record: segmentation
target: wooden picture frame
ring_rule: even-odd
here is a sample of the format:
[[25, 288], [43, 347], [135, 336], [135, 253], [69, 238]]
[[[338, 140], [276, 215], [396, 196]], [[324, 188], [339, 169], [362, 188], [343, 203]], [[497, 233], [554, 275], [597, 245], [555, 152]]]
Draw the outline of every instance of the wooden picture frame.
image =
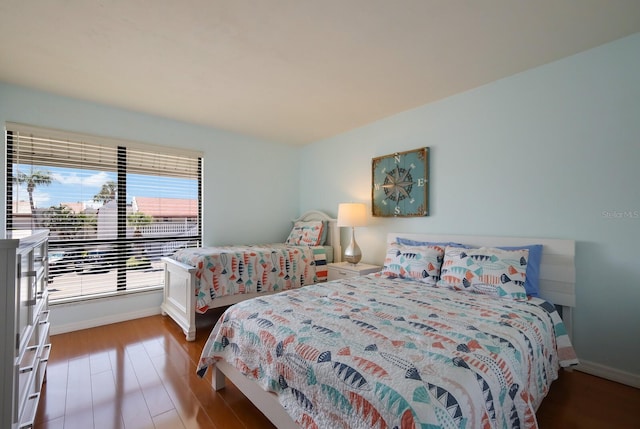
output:
[[423, 148], [381, 156], [372, 159], [372, 215], [376, 217], [407, 217], [428, 216], [429, 212], [428, 198], [429, 170], [429, 147]]

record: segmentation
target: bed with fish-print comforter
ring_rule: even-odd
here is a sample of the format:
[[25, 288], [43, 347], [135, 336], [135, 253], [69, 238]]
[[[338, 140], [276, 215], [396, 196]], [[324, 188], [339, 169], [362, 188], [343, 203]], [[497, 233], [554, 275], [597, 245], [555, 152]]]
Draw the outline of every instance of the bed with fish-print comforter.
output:
[[295, 246], [278, 243], [273, 244], [192, 248], [181, 249], [175, 252], [172, 258], [179, 262], [195, 267], [196, 297], [195, 311], [202, 314], [210, 308], [215, 298], [224, 296], [257, 292], [271, 292], [288, 290], [326, 280], [327, 275], [325, 246]]
[[201, 355], [198, 372], [201, 376], [220, 359], [226, 361], [266, 390], [273, 392], [292, 419], [305, 428], [537, 428], [535, 412], [561, 367], [577, 364], [577, 359], [561, 319], [553, 305], [538, 298], [521, 302], [427, 286], [418, 282], [389, 279], [373, 275], [339, 280], [246, 301], [229, 308], [215, 325]]

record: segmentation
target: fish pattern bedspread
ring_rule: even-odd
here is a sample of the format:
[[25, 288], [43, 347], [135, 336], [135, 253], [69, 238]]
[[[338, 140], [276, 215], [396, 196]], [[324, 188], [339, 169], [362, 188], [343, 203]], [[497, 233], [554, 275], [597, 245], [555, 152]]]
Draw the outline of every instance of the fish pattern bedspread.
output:
[[326, 280], [327, 274], [325, 248], [320, 246], [294, 246], [276, 243], [274, 244], [193, 248], [181, 249], [175, 252], [172, 258], [182, 263], [196, 267], [196, 312], [203, 313], [207, 311], [216, 297], [254, 292], [281, 291], [292, 289]]
[[223, 359], [260, 384], [263, 389], [274, 392], [290, 416], [303, 428], [537, 428], [535, 411], [558, 375], [559, 367], [577, 364], [577, 359], [561, 318], [551, 304], [537, 298], [519, 302], [426, 286], [421, 283], [369, 275], [320, 284], [265, 297], [248, 300], [229, 308], [214, 327], [201, 356], [197, 372], [203, 377], [208, 367]]

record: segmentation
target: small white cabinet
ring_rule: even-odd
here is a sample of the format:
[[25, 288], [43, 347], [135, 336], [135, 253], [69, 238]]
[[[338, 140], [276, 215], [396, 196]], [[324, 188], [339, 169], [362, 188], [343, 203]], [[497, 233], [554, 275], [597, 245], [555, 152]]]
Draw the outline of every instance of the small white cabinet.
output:
[[35, 230], [33, 231], [7, 231], [0, 240], [0, 300], [1, 312], [0, 339], [2, 346], [0, 350], [0, 427], [13, 429], [32, 428], [40, 395], [41, 388], [45, 378], [47, 361], [50, 353], [47, 280], [48, 274], [48, 230]]
[[359, 263], [355, 265], [347, 262], [341, 262], [337, 263], [331, 263], [327, 265], [328, 273], [328, 281], [364, 275], [377, 272], [381, 270], [381, 266]]

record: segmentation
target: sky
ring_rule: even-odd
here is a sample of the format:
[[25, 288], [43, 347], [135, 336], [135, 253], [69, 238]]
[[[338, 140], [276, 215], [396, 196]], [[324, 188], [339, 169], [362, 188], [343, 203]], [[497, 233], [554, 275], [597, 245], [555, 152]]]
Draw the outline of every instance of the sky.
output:
[[[85, 204], [85, 208], [99, 208], [102, 204], [93, 201], [93, 197], [100, 192], [102, 185], [110, 181], [117, 181], [116, 172], [111, 172], [53, 167], [37, 167], [41, 171], [45, 170], [49, 172], [53, 180], [51, 184], [36, 186], [33, 196], [35, 206], [39, 208], [46, 208], [64, 203], [74, 203], [81, 202]], [[132, 197], [138, 196], [172, 198], [190, 198], [197, 199], [197, 180], [192, 180], [128, 174], [127, 179], [127, 203], [131, 203]], [[29, 201], [29, 196], [25, 185], [14, 186], [14, 200], [23, 201]], [[18, 170], [27, 174], [31, 173], [31, 166], [18, 165]]]

